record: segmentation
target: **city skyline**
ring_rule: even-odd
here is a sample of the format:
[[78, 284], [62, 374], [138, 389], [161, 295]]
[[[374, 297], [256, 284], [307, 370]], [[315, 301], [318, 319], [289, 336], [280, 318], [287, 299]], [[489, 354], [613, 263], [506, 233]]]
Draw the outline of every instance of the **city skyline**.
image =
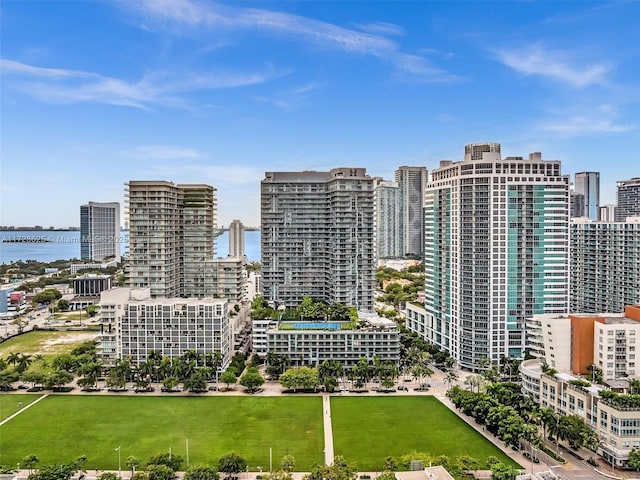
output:
[[2, 5], [1, 107], [2, 208], [1, 225], [77, 225], [77, 208], [88, 201], [123, 203], [124, 183], [130, 179], [212, 184], [217, 190], [219, 223], [226, 226], [235, 218], [247, 225], [260, 224], [260, 182], [266, 171], [328, 170], [346, 166], [366, 168], [369, 174], [390, 180], [400, 164], [436, 169], [440, 160], [462, 160], [460, 145], [476, 142], [501, 142], [504, 156], [543, 150], [546, 158], [561, 160], [563, 173], [601, 171], [601, 204], [615, 203], [615, 182], [638, 176], [637, 153], [640, 116], [636, 107], [640, 98], [632, 80], [640, 57], [634, 20], [640, 12], [636, 2], [521, 2], [479, 3], [417, 2], [339, 2], [206, 2], [170, 0], [151, 2], [10, 2]]

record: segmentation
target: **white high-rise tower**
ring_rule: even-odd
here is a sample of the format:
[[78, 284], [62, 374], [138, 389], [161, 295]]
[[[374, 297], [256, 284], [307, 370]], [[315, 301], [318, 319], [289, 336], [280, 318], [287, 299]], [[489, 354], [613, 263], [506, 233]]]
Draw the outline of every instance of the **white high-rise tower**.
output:
[[476, 370], [486, 361], [497, 362], [504, 356], [523, 358], [525, 345], [525, 318], [538, 313], [567, 313], [569, 273], [568, 264], [569, 228], [568, 217], [569, 177], [562, 175], [560, 161], [543, 161], [540, 153], [532, 153], [527, 160], [521, 157], [501, 158], [500, 145], [494, 142], [466, 145], [464, 162], [443, 161], [432, 173], [432, 179], [426, 189], [425, 212], [425, 311], [422, 319], [407, 320], [407, 327], [450, 353], [461, 366]]

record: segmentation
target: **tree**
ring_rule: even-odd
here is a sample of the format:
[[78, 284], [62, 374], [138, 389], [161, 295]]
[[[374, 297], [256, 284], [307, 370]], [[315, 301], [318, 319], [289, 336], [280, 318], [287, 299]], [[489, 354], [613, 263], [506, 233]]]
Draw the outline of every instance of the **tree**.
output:
[[234, 474], [237, 474], [245, 470], [247, 463], [245, 458], [233, 452], [228, 454], [221, 456], [218, 461], [218, 471], [222, 472], [230, 476]]
[[447, 384], [450, 389], [458, 380], [458, 374], [453, 371], [449, 371], [446, 375], [443, 380], [445, 384]]
[[30, 474], [27, 480], [69, 480], [77, 471], [77, 466], [75, 462], [69, 462], [71, 463], [59, 464], [47, 464], [40, 467], [38, 471]]
[[122, 478], [115, 473], [111, 472], [103, 472], [96, 478], [99, 480], [122, 480]]
[[245, 387], [246, 387], [249, 393], [253, 393], [264, 383], [264, 379], [259, 372], [257, 368], [251, 366], [240, 379], [240, 384]]
[[303, 477], [303, 480], [355, 480], [357, 477], [357, 469], [352, 465], [348, 464], [343, 456], [336, 456], [332, 465], [316, 466], [312, 468], [311, 472]]
[[163, 465], [171, 468], [173, 472], [180, 470], [180, 468], [183, 462], [183, 457], [179, 455], [168, 453], [162, 453], [152, 456], [147, 462], [147, 466], [156, 465]]
[[380, 475], [376, 477], [376, 480], [397, 480], [397, 476], [396, 478], [394, 471], [385, 470], [387, 471], [383, 471]]
[[295, 459], [292, 455], [288, 454], [282, 458], [281, 463], [281, 469], [282, 471], [290, 473], [290, 472], [294, 471], [295, 467], [296, 464]]
[[80, 455], [76, 460], [77, 469], [84, 473], [87, 462], [87, 458], [86, 455]]
[[280, 383], [284, 388], [296, 390], [298, 389], [311, 390], [315, 390], [319, 385], [319, 375], [317, 369], [308, 367], [294, 367], [283, 373], [280, 377]]
[[458, 465], [461, 470], [476, 470], [480, 469], [480, 462], [472, 456], [463, 455], [458, 458]]
[[162, 385], [169, 391], [172, 391], [179, 385], [179, 381], [177, 377], [169, 376], [171, 377], [167, 377], [162, 381]]
[[30, 454], [23, 458], [21, 462], [22, 467], [28, 469], [31, 475], [32, 471], [39, 462], [39, 457], [38, 457], [34, 454]]
[[65, 312], [69, 310], [69, 302], [65, 299], [61, 299], [57, 301], [57, 306], [60, 311], [65, 311]]
[[395, 471], [399, 469], [395, 460], [392, 456], [388, 456], [385, 460], [383, 470], [386, 471]]
[[67, 371], [61, 370], [53, 370], [47, 373], [45, 378], [45, 382], [48, 387], [54, 388], [59, 388], [69, 383], [73, 380], [73, 375]]
[[492, 480], [515, 480], [515, 475], [513, 467], [504, 464], [500, 462], [490, 465], [490, 469], [492, 473]]
[[218, 472], [212, 467], [208, 465], [204, 465], [196, 465], [189, 467], [184, 476], [184, 480], [219, 480], [220, 477]]
[[282, 470], [279, 470], [272, 472], [261, 475], [263, 476], [263, 480], [293, 480], [293, 476], [290, 472], [286, 472]]
[[192, 373], [188, 379], [184, 381], [184, 389], [193, 392], [203, 392], [207, 390], [207, 385], [208, 371], [209, 369], [205, 367], [201, 367]]
[[132, 476], [135, 472], [136, 468], [138, 468], [140, 464], [140, 462], [138, 458], [134, 456], [128, 456], [125, 461], [125, 467], [131, 470]]
[[47, 288], [33, 297], [32, 302], [34, 304], [44, 304], [48, 305], [57, 300], [62, 298], [62, 295], [60, 291], [54, 288]]
[[229, 368], [221, 375], [219, 380], [226, 384], [226, 389], [228, 390], [230, 389], [230, 385], [236, 383], [237, 379], [237, 377], [234, 369], [230, 368]]
[[636, 448], [634, 448], [630, 453], [629, 451], [628, 461], [628, 465], [633, 468], [634, 468], [638, 471], [640, 471], [640, 451]]
[[20, 373], [22, 373], [27, 370], [27, 368], [31, 365], [32, 361], [32, 356], [27, 354], [19, 354], [16, 366], [15, 365], [16, 370]]
[[166, 465], [160, 464], [153, 465], [149, 465], [146, 472], [148, 480], [173, 480], [175, 476], [175, 471], [170, 467]]
[[86, 307], [86, 311], [89, 317], [94, 317], [97, 315], [99, 308], [97, 305], [91, 304]]

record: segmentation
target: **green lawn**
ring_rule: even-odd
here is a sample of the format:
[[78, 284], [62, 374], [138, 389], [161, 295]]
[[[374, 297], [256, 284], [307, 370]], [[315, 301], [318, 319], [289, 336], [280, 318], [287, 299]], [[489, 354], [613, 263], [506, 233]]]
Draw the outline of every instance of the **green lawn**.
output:
[[343, 456], [349, 461], [354, 462], [360, 471], [380, 471], [387, 456], [397, 457], [412, 451], [425, 452], [434, 456], [447, 455], [453, 462], [459, 455], [470, 455], [483, 463], [491, 454], [507, 464], [515, 464], [497, 448], [459, 418], [437, 399], [431, 396], [391, 397], [332, 397], [331, 402], [332, 423], [334, 443], [334, 454]]
[[247, 458], [250, 469], [256, 472], [258, 464], [267, 471], [269, 467], [269, 448], [272, 448], [274, 468], [286, 453], [295, 456], [298, 469], [308, 470], [313, 464], [323, 462], [322, 401], [320, 397], [171, 397], [63, 395], [52, 395], [17, 417], [0, 427], [0, 464], [14, 465], [31, 452], [39, 456], [41, 464], [69, 461], [81, 455], [87, 455], [89, 469], [118, 469], [118, 455], [115, 449], [120, 445], [122, 461], [131, 454], [144, 462], [152, 455], [169, 451], [186, 457], [186, 439], [189, 444], [190, 464], [205, 463], [214, 465], [222, 454], [234, 451]]
[[0, 422], [35, 400], [41, 395], [35, 394], [0, 394]]
[[76, 346], [82, 343], [96, 338], [99, 332], [81, 331], [47, 331], [41, 330], [26, 333], [10, 339], [0, 345], [0, 357], [6, 358], [7, 355], [12, 352], [31, 355], [38, 354], [48, 357], [69, 352]]

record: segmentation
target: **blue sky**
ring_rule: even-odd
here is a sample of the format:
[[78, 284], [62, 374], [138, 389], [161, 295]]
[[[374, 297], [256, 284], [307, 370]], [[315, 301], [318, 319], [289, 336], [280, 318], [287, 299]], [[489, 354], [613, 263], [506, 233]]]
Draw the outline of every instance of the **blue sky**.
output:
[[248, 225], [259, 225], [259, 183], [266, 171], [366, 167], [369, 174], [390, 179], [399, 165], [425, 165], [431, 170], [443, 159], [462, 160], [464, 144], [481, 141], [500, 141], [504, 156], [522, 156], [541, 150], [543, 158], [562, 160], [564, 173], [601, 171], [601, 203], [615, 202], [615, 181], [640, 175], [640, 2], [620, 2], [310, 1], [219, 2], [190, 0], [23, 1], [1, 3], [1, 225], [79, 225], [79, 205], [88, 201], [123, 201], [123, 183], [131, 179], [166, 179], [178, 183], [205, 182], [218, 188], [218, 222], [225, 225], [236, 217]]

